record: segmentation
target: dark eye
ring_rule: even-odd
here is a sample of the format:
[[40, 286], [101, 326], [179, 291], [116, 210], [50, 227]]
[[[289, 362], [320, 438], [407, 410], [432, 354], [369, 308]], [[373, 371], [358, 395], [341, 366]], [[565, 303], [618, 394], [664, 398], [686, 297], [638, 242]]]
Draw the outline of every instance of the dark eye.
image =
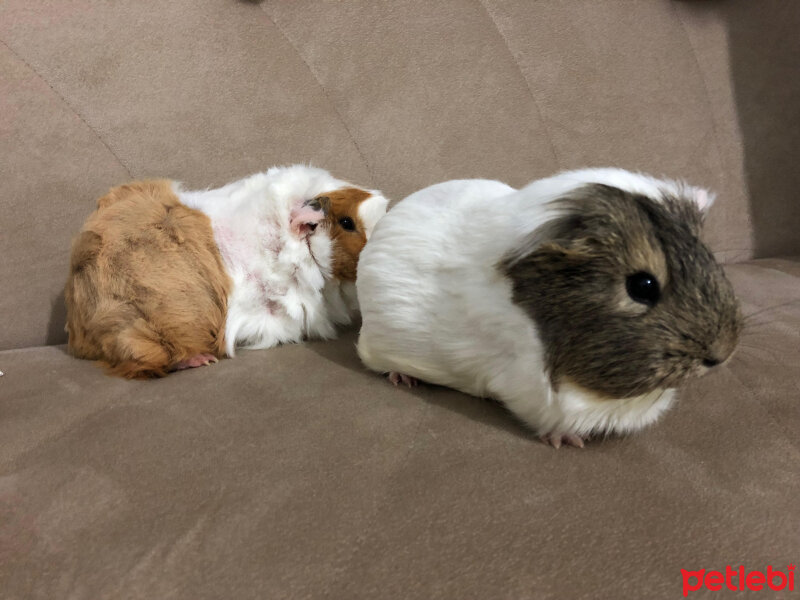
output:
[[627, 277], [626, 282], [626, 290], [631, 299], [636, 302], [651, 306], [655, 305], [658, 301], [660, 297], [660, 287], [657, 279], [652, 274], [645, 272], [637, 272]]
[[347, 231], [355, 231], [355, 224], [352, 218], [348, 217], [343, 217], [338, 220], [340, 226]]

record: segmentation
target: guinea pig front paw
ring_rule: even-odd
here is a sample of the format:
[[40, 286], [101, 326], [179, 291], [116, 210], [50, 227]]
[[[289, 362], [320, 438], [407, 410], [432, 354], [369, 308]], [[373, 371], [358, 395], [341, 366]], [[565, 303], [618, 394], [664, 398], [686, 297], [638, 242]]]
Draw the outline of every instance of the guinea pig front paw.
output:
[[319, 197], [304, 202], [299, 206], [293, 208], [290, 214], [290, 228], [295, 235], [302, 238], [307, 237], [315, 231], [318, 224], [326, 218], [327, 214], [327, 197]]
[[177, 371], [178, 370], [182, 370], [204, 366], [217, 363], [218, 359], [214, 355], [206, 353], [202, 353], [179, 362], [174, 365], [171, 370]]
[[557, 449], [564, 445], [570, 445], [579, 448], [583, 448], [585, 438], [573, 433], [568, 433], [550, 432], [539, 436], [539, 438], [543, 443], [548, 444]]
[[401, 383], [407, 387], [415, 387], [419, 385], [419, 380], [413, 377], [397, 372], [393, 371], [387, 374], [388, 380], [396, 387]]

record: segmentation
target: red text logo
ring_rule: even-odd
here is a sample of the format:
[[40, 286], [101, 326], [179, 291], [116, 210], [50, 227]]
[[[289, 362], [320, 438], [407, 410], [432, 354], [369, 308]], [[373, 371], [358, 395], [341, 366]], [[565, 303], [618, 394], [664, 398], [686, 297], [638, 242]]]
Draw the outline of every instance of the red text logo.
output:
[[758, 591], [766, 588], [775, 591], [787, 589], [791, 591], [795, 590], [794, 583], [794, 576], [795, 564], [789, 564], [785, 571], [778, 570], [769, 565], [765, 572], [755, 570], [746, 572], [745, 567], [740, 565], [736, 570], [727, 565], [724, 574], [718, 571], [702, 569], [693, 571], [681, 569], [683, 585], [683, 596], [687, 597], [690, 592], [699, 590], [703, 588], [714, 591], [725, 589], [733, 591], [745, 590]]

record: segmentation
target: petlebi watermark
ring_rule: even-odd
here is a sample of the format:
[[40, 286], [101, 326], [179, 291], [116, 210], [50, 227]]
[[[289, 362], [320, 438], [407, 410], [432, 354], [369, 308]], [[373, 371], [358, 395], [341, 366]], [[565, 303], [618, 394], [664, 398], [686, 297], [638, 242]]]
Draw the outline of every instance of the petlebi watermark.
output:
[[701, 590], [720, 591], [726, 590], [735, 591], [741, 591], [745, 590], [756, 591], [766, 590], [779, 591], [785, 590], [794, 591], [795, 587], [795, 564], [788, 564], [784, 570], [767, 565], [766, 571], [750, 570], [741, 565], [736, 568], [726, 565], [725, 572], [705, 569], [693, 570], [681, 569], [683, 597], [687, 597], [692, 592]]

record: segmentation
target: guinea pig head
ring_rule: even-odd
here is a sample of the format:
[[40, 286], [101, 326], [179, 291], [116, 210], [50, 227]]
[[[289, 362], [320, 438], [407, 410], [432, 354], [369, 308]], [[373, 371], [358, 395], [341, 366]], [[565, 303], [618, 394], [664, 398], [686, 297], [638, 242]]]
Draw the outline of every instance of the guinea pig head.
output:
[[731, 285], [707, 246], [699, 238], [705, 207], [710, 201], [706, 191], [683, 186], [655, 198], [600, 184], [587, 184], [552, 202], [557, 216], [532, 233], [522, 246], [507, 255], [499, 267], [512, 282], [513, 300], [533, 318], [544, 347], [548, 371], [554, 387], [567, 380], [608, 399], [639, 396], [661, 389], [676, 387], [689, 376], [702, 374], [726, 360], [734, 351], [741, 328], [740, 310]]
[[332, 273], [335, 278], [345, 281], [355, 281], [359, 256], [379, 219], [385, 214], [388, 202], [380, 193], [353, 187], [347, 187], [324, 193], [314, 199], [326, 208], [328, 231], [333, 244], [332, 255]]

